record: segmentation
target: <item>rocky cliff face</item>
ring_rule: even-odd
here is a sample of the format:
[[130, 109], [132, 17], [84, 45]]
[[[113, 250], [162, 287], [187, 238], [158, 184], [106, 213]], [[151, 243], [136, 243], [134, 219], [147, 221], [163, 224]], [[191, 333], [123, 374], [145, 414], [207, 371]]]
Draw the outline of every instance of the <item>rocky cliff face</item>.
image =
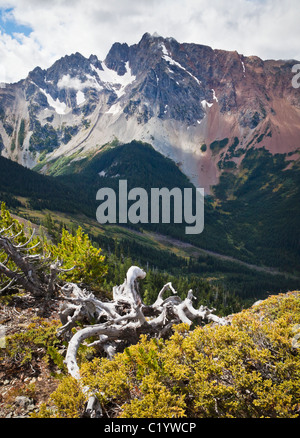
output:
[[208, 193], [211, 186], [217, 183], [220, 173], [238, 167], [246, 150], [250, 147], [264, 147], [274, 153], [288, 153], [290, 159], [296, 159], [298, 155], [300, 132], [300, 92], [292, 87], [292, 67], [297, 61], [264, 61], [256, 57], [245, 57], [235, 52], [216, 50], [206, 46], [193, 44], [181, 44], [172, 38], [164, 38], [146, 33], [138, 44], [131, 45], [115, 43], [102, 63], [94, 54], [87, 58], [78, 53], [63, 57], [47, 70], [36, 67], [23, 81], [0, 88], [0, 150], [3, 155], [31, 168], [39, 162], [42, 172], [46, 172], [52, 159], [69, 156], [76, 160], [100, 148], [104, 144], [117, 139], [121, 142], [128, 142], [134, 139], [151, 143], [158, 151], [173, 159], [198, 187], [205, 187]]

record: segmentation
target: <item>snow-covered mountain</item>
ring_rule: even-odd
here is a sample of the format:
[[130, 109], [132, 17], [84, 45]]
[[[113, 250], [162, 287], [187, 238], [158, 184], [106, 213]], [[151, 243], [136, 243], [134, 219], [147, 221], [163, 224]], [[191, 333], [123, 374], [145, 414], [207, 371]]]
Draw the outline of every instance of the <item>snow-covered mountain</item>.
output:
[[158, 151], [174, 160], [185, 174], [199, 187], [209, 188], [217, 183], [220, 173], [239, 166], [245, 152], [250, 147], [264, 147], [274, 153], [287, 153], [289, 161], [298, 158], [300, 131], [300, 91], [292, 87], [292, 67], [297, 61], [264, 61], [255, 56], [247, 57], [237, 53], [213, 49], [207, 46], [185, 43], [181, 44], [174, 39], [146, 33], [138, 44], [131, 45], [115, 43], [104, 61], [100, 61], [94, 54], [87, 58], [78, 53], [63, 57], [46, 70], [36, 67], [23, 81], [0, 88], [0, 148], [1, 154], [31, 168], [38, 164], [41, 171], [47, 173], [53, 160], [77, 160], [100, 149], [105, 143], [117, 141], [128, 142], [134, 139], [150, 143]]

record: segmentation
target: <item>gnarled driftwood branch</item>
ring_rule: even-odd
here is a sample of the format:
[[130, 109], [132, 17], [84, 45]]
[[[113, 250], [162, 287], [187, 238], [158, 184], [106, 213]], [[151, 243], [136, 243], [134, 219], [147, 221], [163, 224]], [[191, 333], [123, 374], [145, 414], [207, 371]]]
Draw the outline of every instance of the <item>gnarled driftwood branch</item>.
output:
[[[138, 291], [138, 280], [145, 278], [146, 273], [138, 267], [132, 266], [128, 271], [123, 285], [113, 287], [113, 302], [103, 302], [97, 299], [93, 294], [81, 289], [76, 285], [70, 283], [64, 287], [64, 305], [60, 312], [61, 321], [63, 325], [59, 330], [59, 335], [70, 337], [70, 331], [78, 320], [99, 321], [98, 323], [84, 327], [75, 333], [71, 338], [69, 342], [65, 360], [69, 373], [75, 378], [80, 380], [80, 371], [76, 358], [79, 346], [88, 338], [97, 337], [98, 339], [89, 345], [98, 345], [111, 359], [117, 350], [122, 351], [126, 345], [138, 342], [140, 334], [147, 334], [151, 336], [164, 337], [170, 334], [172, 326], [181, 322], [191, 325], [194, 320], [205, 320], [224, 325], [228, 321], [213, 314], [213, 310], [203, 306], [198, 309], [194, 308], [192, 302], [194, 298], [192, 290], [188, 291], [186, 299], [182, 301], [174, 289], [171, 283], [167, 283], [161, 290], [154, 304], [147, 306], [143, 303]], [[101, 411], [99, 403], [95, 403], [95, 395], [91, 394], [87, 407], [90, 416], [101, 416]], [[164, 299], [163, 295], [168, 288], [174, 295]], [[91, 407], [96, 406], [96, 411]]]

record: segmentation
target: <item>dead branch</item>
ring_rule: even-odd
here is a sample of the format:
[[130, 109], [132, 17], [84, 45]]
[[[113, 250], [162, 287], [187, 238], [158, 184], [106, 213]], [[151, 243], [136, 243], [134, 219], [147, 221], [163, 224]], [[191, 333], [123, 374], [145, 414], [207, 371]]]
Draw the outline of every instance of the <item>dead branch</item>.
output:
[[[136, 266], [132, 266], [128, 271], [123, 285], [113, 287], [113, 301], [103, 303], [91, 293], [80, 289], [78, 285], [68, 284], [63, 289], [64, 306], [61, 310], [60, 316], [63, 326], [59, 329], [58, 334], [70, 337], [70, 331], [78, 320], [90, 322], [92, 318], [99, 321], [102, 317], [103, 322], [87, 326], [75, 333], [70, 339], [65, 360], [69, 373], [75, 378], [80, 380], [80, 371], [76, 358], [79, 346], [88, 338], [98, 338], [89, 345], [100, 346], [110, 359], [118, 351], [122, 351], [126, 345], [138, 342], [141, 334], [146, 334], [150, 336], [165, 337], [171, 334], [172, 325], [182, 322], [190, 325], [195, 321], [213, 321], [218, 324], [227, 324], [226, 319], [213, 315], [212, 310], [202, 306], [198, 309], [194, 308], [192, 302], [195, 297], [190, 289], [185, 300], [181, 300], [171, 283], [167, 283], [161, 290], [154, 304], [150, 306], [145, 306], [138, 292], [138, 279], [145, 279], [145, 272]], [[99, 410], [99, 403], [95, 403], [95, 395], [91, 393], [87, 408], [90, 416], [101, 416], [101, 407]], [[163, 300], [163, 295], [168, 288], [174, 295]], [[87, 393], [89, 388], [84, 388]]]
[[[9, 284], [0, 290], [0, 294], [13, 285], [18, 285], [36, 297], [48, 297], [53, 295], [57, 288], [57, 275], [60, 271], [60, 264], [51, 264], [50, 260], [41, 254], [28, 254], [28, 252], [34, 250], [40, 243], [30, 246], [34, 235], [34, 231], [24, 244], [15, 244], [15, 239], [21, 233], [11, 236], [6, 232], [12, 227], [9, 227], [0, 231], [0, 245], [6, 254], [6, 260], [0, 262], [0, 274], [3, 274], [9, 280]], [[13, 264], [8, 263], [10, 260]]]
[[[139, 286], [138, 281], [144, 279], [147, 274], [137, 266], [130, 266], [123, 284], [113, 287], [113, 300], [104, 302], [99, 299], [91, 292], [81, 288], [75, 283], [58, 284], [58, 275], [63, 272], [68, 272], [76, 268], [62, 269], [63, 262], [58, 259], [54, 262], [41, 254], [27, 254], [31, 250], [36, 248], [38, 244], [31, 246], [34, 233], [23, 244], [15, 244], [15, 240], [19, 235], [12, 236], [8, 234], [10, 227], [0, 231], [0, 244], [7, 256], [5, 261], [0, 262], [0, 273], [6, 277], [8, 283], [1, 289], [0, 293], [6, 290], [13, 285], [19, 285], [34, 296], [48, 298], [58, 293], [61, 304], [59, 315], [62, 325], [57, 332], [57, 336], [62, 336], [69, 341], [65, 362], [70, 375], [80, 381], [80, 370], [76, 359], [79, 346], [89, 338], [96, 338], [90, 345], [97, 346], [110, 360], [117, 351], [123, 351], [126, 346], [138, 342], [141, 335], [146, 334], [153, 337], [168, 337], [172, 332], [172, 326], [181, 322], [190, 325], [194, 322], [211, 321], [218, 324], [227, 324], [226, 320], [215, 315], [213, 310], [201, 305], [197, 310], [193, 305], [194, 296], [191, 289], [187, 292], [187, 296], [184, 300], [180, 298], [171, 283], [167, 283], [159, 292], [156, 300], [150, 307], [144, 304], [139, 293]], [[94, 394], [87, 388], [83, 389], [89, 396], [85, 415], [92, 417], [102, 416], [101, 406]], [[73, 336], [72, 329], [80, 321], [88, 326], [78, 330]], [[164, 295], [168, 289], [174, 294], [164, 299]]]

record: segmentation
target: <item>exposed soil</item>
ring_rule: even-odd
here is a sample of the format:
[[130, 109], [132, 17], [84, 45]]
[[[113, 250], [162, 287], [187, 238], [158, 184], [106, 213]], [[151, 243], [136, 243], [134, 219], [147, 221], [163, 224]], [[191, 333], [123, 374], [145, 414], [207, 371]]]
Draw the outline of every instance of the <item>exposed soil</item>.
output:
[[[45, 350], [37, 347], [32, 360], [28, 363], [21, 365], [16, 356], [12, 358], [0, 351], [0, 418], [23, 418], [30, 417], [30, 414], [39, 410], [40, 404], [47, 401], [50, 395], [57, 387], [60, 382], [59, 376], [61, 372], [57, 367], [45, 360]], [[45, 307], [43, 302], [37, 300], [26, 294], [20, 296], [16, 296], [10, 297], [9, 303], [0, 306], [0, 324], [5, 327], [5, 336], [1, 346], [5, 349], [5, 337], [12, 334], [24, 332], [36, 317], [48, 318], [46, 320], [58, 319], [57, 311], [59, 304], [57, 301], [48, 302]]]

